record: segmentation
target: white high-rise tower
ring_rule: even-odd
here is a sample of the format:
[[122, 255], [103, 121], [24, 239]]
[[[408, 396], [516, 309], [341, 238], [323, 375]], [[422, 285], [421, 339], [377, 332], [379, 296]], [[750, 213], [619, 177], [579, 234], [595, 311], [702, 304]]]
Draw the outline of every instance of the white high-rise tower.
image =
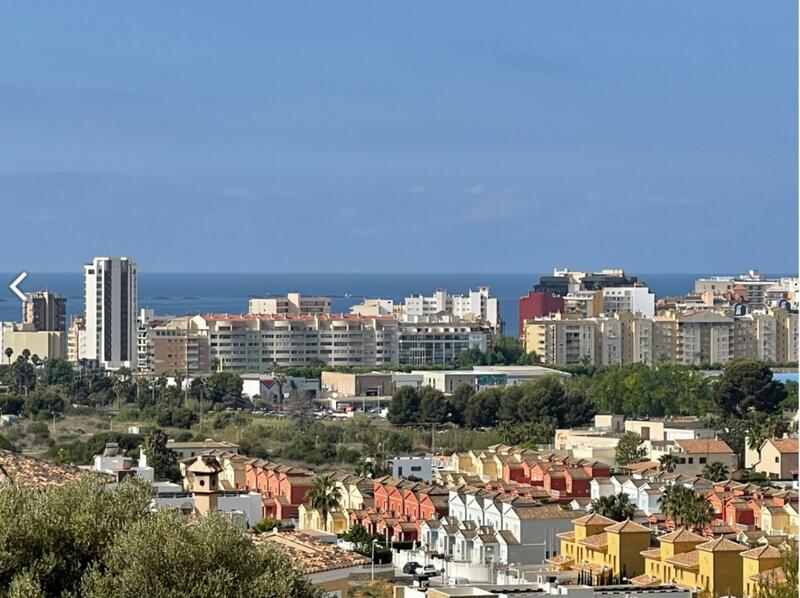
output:
[[137, 266], [129, 257], [97, 257], [90, 263], [84, 265], [85, 278], [86, 358], [97, 361], [103, 368], [112, 369], [132, 366], [136, 354]]

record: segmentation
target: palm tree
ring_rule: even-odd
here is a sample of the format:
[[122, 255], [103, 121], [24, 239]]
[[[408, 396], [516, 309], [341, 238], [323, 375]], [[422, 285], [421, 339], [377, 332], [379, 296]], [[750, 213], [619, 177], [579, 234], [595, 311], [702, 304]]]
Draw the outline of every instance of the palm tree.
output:
[[659, 470], [663, 472], [670, 473], [674, 472], [676, 466], [678, 462], [678, 458], [671, 454], [667, 453], [658, 458], [659, 466]]
[[593, 512], [616, 521], [623, 521], [627, 519], [631, 519], [635, 513], [635, 506], [631, 503], [628, 495], [621, 491], [619, 494], [600, 497], [592, 503], [592, 510]]
[[24, 358], [26, 362], [28, 361], [31, 355], [30, 349], [24, 348], [21, 354]]
[[324, 531], [327, 531], [327, 517], [330, 512], [336, 509], [340, 506], [340, 491], [328, 477], [319, 476], [315, 479], [311, 489], [308, 495], [308, 503], [311, 508], [315, 509], [321, 513], [323, 520]]
[[687, 526], [698, 530], [712, 521], [714, 514], [713, 509], [704, 497], [698, 495], [691, 489], [679, 484], [673, 484], [666, 489], [659, 499], [662, 514], [673, 520], [676, 527]]
[[728, 479], [730, 473], [728, 467], [723, 463], [716, 461], [705, 466], [701, 472], [700, 476], [714, 482], [719, 482]]
[[11, 363], [11, 358], [14, 352], [12, 347], [7, 347], [4, 352], [4, 353], [7, 358], [9, 366]]

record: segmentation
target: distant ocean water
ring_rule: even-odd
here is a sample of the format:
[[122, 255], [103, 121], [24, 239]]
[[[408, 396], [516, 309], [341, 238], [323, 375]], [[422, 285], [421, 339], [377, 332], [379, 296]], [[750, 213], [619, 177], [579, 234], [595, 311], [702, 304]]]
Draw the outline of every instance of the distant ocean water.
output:
[[[249, 297], [267, 294], [284, 294], [295, 290], [308, 295], [332, 296], [334, 312], [345, 312], [366, 297], [392, 299], [397, 302], [411, 294], [431, 294], [436, 288], [445, 288], [452, 294], [459, 294], [482, 285], [490, 285], [492, 295], [498, 298], [506, 332], [513, 335], [517, 329], [517, 302], [538, 281], [540, 274], [434, 273], [417, 274], [405, 273], [400, 274], [274, 273], [143, 273], [139, 274], [139, 307], [154, 308], [157, 314], [178, 315], [193, 313], [246, 313]], [[68, 315], [83, 312], [83, 273], [30, 273], [20, 287], [29, 291], [45, 289], [60, 293], [68, 298], [67, 307]], [[693, 289], [694, 279], [708, 274], [662, 274], [638, 274], [658, 297], [685, 294]], [[20, 301], [7, 287], [18, 273], [0, 274], [0, 321], [19, 321], [21, 317]]]

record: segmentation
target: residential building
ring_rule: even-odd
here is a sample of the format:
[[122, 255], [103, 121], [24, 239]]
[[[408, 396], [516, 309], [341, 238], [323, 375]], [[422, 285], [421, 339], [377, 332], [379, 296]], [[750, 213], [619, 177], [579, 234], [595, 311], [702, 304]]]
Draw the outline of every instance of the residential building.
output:
[[285, 552], [293, 563], [305, 573], [309, 582], [324, 596], [347, 598], [354, 586], [350, 581], [362, 581], [370, 570], [367, 566], [371, 561], [367, 558], [339, 547], [334, 543], [325, 542], [299, 530], [298, 532], [272, 532], [254, 536], [254, 542], [261, 544], [269, 543]]
[[404, 321], [413, 322], [426, 321], [435, 322], [444, 314], [470, 322], [482, 322], [488, 325], [494, 335], [502, 333], [502, 323], [500, 316], [498, 299], [490, 296], [490, 286], [480, 286], [477, 291], [470, 290], [464, 295], [450, 295], [445, 289], [437, 289], [432, 296], [414, 295], [406, 297], [400, 311], [401, 317]]
[[398, 360], [398, 322], [392, 317], [363, 317], [347, 315], [254, 315], [211, 314], [194, 316], [192, 320], [192, 328], [208, 338], [210, 359], [222, 370], [243, 371], [263, 371], [275, 366], [298, 366], [320, 361], [330, 365], [354, 365], [371, 366], [396, 364]]
[[392, 478], [412, 478], [429, 484], [433, 482], [432, 456], [399, 456], [390, 459], [391, 471]]
[[477, 348], [484, 352], [488, 349], [493, 331], [481, 322], [458, 321], [449, 323], [400, 322], [398, 334], [398, 353], [399, 363], [417, 365], [429, 365], [454, 363], [461, 352], [471, 348]]
[[656, 461], [662, 454], [671, 454], [676, 457], [678, 462], [675, 466], [675, 471], [682, 474], [699, 475], [708, 464], [719, 462], [726, 466], [731, 473], [738, 469], [738, 457], [724, 441], [716, 439], [677, 439], [673, 443], [659, 449], [653, 448], [650, 455], [651, 460]]
[[[373, 299], [365, 299], [362, 303], [350, 308], [351, 315], [366, 316], [390, 316], [395, 314], [396, 307], [392, 299], [384, 299], [377, 298]], [[397, 306], [399, 310], [403, 306]]]
[[214, 450], [220, 450], [238, 454], [239, 448], [237, 444], [226, 442], [218, 442], [211, 440], [197, 441], [176, 442], [170, 438], [167, 443], [167, 447], [175, 452], [179, 461], [192, 457], [207, 453]]
[[84, 315], [73, 315], [71, 321], [67, 334], [67, 359], [73, 363], [78, 363], [82, 359], [86, 357], [86, 321]]
[[296, 291], [283, 296], [275, 296], [251, 298], [249, 302], [249, 313], [259, 315], [326, 315], [331, 313], [331, 299], [327, 297], [303, 296]]
[[543, 318], [556, 313], [563, 313], [565, 309], [564, 297], [544, 292], [529, 291], [527, 295], [519, 299], [518, 308], [518, 338], [524, 338], [524, 327], [527, 320]]
[[560, 313], [550, 318], [535, 319], [526, 321], [524, 342], [526, 351], [535, 353], [545, 363], [560, 366], [582, 363], [596, 364], [600, 350], [600, 340], [595, 320], [573, 320], [563, 319]]
[[646, 587], [650, 585], [673, 582], [683, 587], [699, 592], [706, 592], [710, 595], [729, 596], [741, 596], [743, 588], [743, 553], [747, 547], [722, 537], [710, 540], [682, 528], [672, 533], [658, 537], [661, 547], [652, 549], [646, 547], [640, 552], [645, 562], [645, 571], [640, 575], [632, 576], [631, 583]]
[[739, 553], [742, 560], [742, 571], [743, 575], [742, 579], [743, 595], [746, 598], [755, 598], [759, 593], [759, 584], [761, 575], [776, 570], [781, 566], [783, 559], [783, 555], [780, 549], [774, 546], [766, 545]]
[[647, 317], [653, 317], [655, 314], [655, 295], [645, 286], [607, 286], [602, 289], [603, 309], [604, 314], [609, 317], [621, 311], [626, 311], [632, 314]]
[[101, 366], [108, 369], [116, 369], [120, 367], [135, 367], [136, 349], [137, 265], [128, 257], [98, 257], [84, 266], [85, 290], [86, 346], [86, 358], [95, 361]]
[[63, 359], [67, 358], [66, 343], [66, 332], [40, 331], [35, 330], [33, 324], [7, 323], [2, 325], [2, 345], [0, 349], [2, 353], [11, 348], [13, 358], [20, 356], [26, 350], [30, 352], [30, 356], [37, 356], [41, 359]]
[[770, 307], [768, 300], [791, 298], [796, 299], [796, 295], [798, 283], [796, 278], [769, 279], [757, 270], [750, 270], [748, 273], [736, 276], [719, 276], [697, 279], [694, 286], [695, 293], [709, 292], [714, 295], [723, 297], [732, 304], [742, 304], [746, 306], [748, 311]]
[[759, 458], [754, 466], [754, 470], [765, 475], [770, 479], [785, 480], [798, 480], [798, 438], [782, 438], [780, 439], [766, 439], [759, 448]]
[[598, 514], [591, 514], [574, 520], [572, 530], [558, 534], [560, 541], [560, 550], [558, 555], [547, 560], [557, 569], [580, 571], [596, 580], [600, 580], [609, 570], [614, 577], [626, 577], [633, 578], [646, 572], [642, 552], [649, 548], [651, 529], [629, 520], [619, 523]]
[[23, 314], [22, 322], [33, 326], [34, 331], [49, 331], [64, 332], [66, 327], [66, 298], [58, 294], [43, 290], [44, 291], [29, 292], [25, 293], [25, 299], [22, 304]]
[[617, 287], [634, 286], [640, 283], [638, 277], [625, 274], [624, 270], [616, 269], [607, 269], [592, 273], [554, 269], [552, 276], [541, 276], [539, 282], [533, 289], [538, 292], [544, 292], [562, 296], [580, 291], [597, 291], [609, 287]]
[[137, 370], [156, 376], [180, 374], [186, 378], [208, 373], [212, 370], [209, 349], [208, 337], [193, 329], [191, 316], [163, 319], [141, 319], [137, 331]]

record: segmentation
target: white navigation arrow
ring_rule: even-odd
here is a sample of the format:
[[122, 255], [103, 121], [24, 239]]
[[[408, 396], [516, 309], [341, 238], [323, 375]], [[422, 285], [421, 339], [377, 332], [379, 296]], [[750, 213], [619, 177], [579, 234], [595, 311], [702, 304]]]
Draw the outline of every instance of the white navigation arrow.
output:
[[18, 276], [9, 286], [9, 287], [20, 299], [24, 301], [26, 297], [17, 287], [27, 276], [27, 272], [21, 272]]

